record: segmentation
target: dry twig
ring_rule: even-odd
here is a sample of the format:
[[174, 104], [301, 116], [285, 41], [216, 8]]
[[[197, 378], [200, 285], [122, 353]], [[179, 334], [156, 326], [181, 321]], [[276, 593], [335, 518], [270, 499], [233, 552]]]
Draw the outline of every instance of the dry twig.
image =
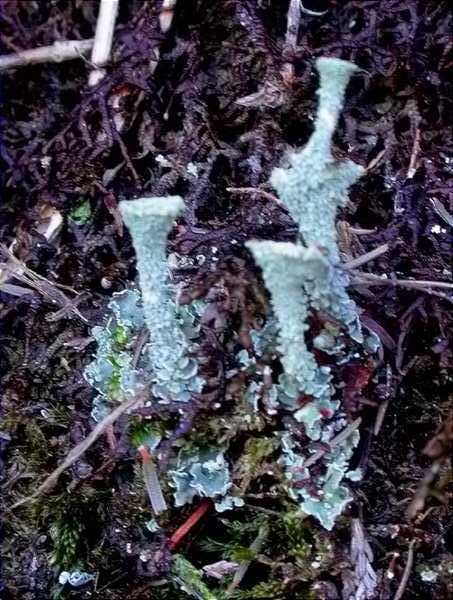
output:
[[376, 229], [359, 228], [350, 226], [348, 226], [350, 232], [358, 236], [364, 235], [368, 235], [376, 233]]
[[408, 554], [406, 564], [404, 569], [403, 574], [393, 600], [401, 600], [405, 591], [409, 578], [412, 568], [414, 560], [414, 550], [415, 540], [411, 540], [408, 550]]
[[385, 253], [389, 250], [389, 245], [386, 243], [358, 257], [343, 264], [343, 267], [347, 269], [353, 269], [358, 267], [368, 262], [377, 258]]
[[451, 227], [453, 227], [453, 216], [447, 211], [443, 205], [439, 200], [435, 198], [431, 198], [431, 203], [434, 209], [438, 216], [442, 218], [445, 222], [447, 224]]
[[373, 429], [373, 435], [376, 436], [378, 435], [382, 427], [384, 420], [390, 401], [392, 397], [392, 372], [391, 368], [389, 364], [387, 364], [386, 371], [385, 396], [382, 401], [379, 405]]
[[371, 160], [369, 164], [366, 166], [365, 171], [367, 173], [374, 169], [381, 161], [385, 154], [387, 150], [383, 149], [375, 158]]
[[140, 396], [133, 396], [126, 399], [101, 421], [97, 424], [87, 437], [73, 448], [68, 454], [61, 464], [57, 467], [31, 495], [24, 498], [13, 504], [10, 508], [11, 510], [30, 502], [34, 501], [41, 495], [53, 488], [61, 474], [78, 460], [106, 430], [110, 426], [124, 413], [130, 409], [142, 399]]
[[437, 289], [453, 290], [453, 283], [442, 281], [416, 280], [389, 278], [369, 273], [363, 273], [356, 272], [351, 281], [352, 284], [358, 286], [377, 286], [400, 287], [418, 290], [425, 293], [442, 298], [452, 303], [453, 303], [453, 298], [445, 293], [434, 290]]
[[274, 195], [258, 188], [250, 187], [229, 187], [225, 190], [232, 193], [245, 194], [250, 194], [255, 193], [261, 195], [271, 201], [276, 203], [281, 206], [284, 206], [280, 199]]
[[[233, 579], [231, 583], [226, 590], [225, 595], [227, 598], [231, 596], [236, 588], [239, 586], [247, 571], [252, 561], [248, 560], [240, 563], [238, 568], [234, 575]], [[268, 536], [269, 532], [267, 524], [263, 524], [260, 528], [257, 536], [250, 546], [250, 549], [255, 555], [259, 553], [264, 543]]]
[[351, 564], [354, 566], [354, 571], [348, 569], [343, 572], [343, 585], [344, 583], [343, 596], [343, 600], [372, 600], [375, 596], [375, 592], [377, 584], [377, 579], [376, 574], [372, 566], [373, 556], [372, 550], [367, 540], [361, 521], [356, 518], [351, 520], [351, 534], [350, 557]]
[[442, 423], [433, 437], [428, 442], [423, 450], [423, 454], [434, 459], [434, 461], [426, 471], [407, 510], [407, 515], [410, 520], [414, 519], [425, 507], [426, 500], [430, 493], [432, 483], [439, 474], [444, 463], [448, 460], [452, 453], [453, 441], [453, 413]]
[[106, 71], [102, 68], [109, 61], [113, 39], [114, 28], [119, 6], [119, 0], [101, 0], [97, 22], [93, 48], [91, 56], [91, 62], [96, 68], [90, 73], [88, 82], [89, 86], [95, 86], [104, 76]]
[[304, 463], [304, 467], [307, 468], [311, 466], [316, 462], [328, 451], [348, 438], [360, 425], [362, 421], [361, 417], [359, 417], [355, 420], [339, 433], [328, 443], [328, 448], [322, 448], [318, 450], [307, 459]]
[[57, 63], [78, 58], [87, 53], [93, 48], [94, 39], [88, 39], [86, 40], [79, 40], [57, 41], [52, 45], [40, 47], [32, 49], [20, 51], [14, 54], [0, 56], [0, 71], [17, 68], [27, 65], [51, 62]]
[[[82, 300], [82, 295], [71, 288], [50, 281], [32, 270], [19, 260], [14, 255], [8, 248], [0, 245], [0, 256], [2, 254], [8, 258], [7, 262], [0, 265], [0, 288], [4, 291], [8, 291], [7, 283], [8, 279], [13, 278], [35, 290], [43, 296], [49, 303], [60, 305], [60, 309], [46, 317], [48, 321], [56, 321], [71, 312], [84, 322], [87, 323], [87, 319], [83, 316], [77, 308], [77, 304]], [[62, 290], [67, 290], [76, 295], [76, 299], [70, 299]], [[14, 293], [14, 289], [10, 290]]]
[[297, 48], [297, 41], [301, 15], [301, 4], [300, 0], [290, 0], [287, 16], [287, 26], [283, 51], [283, 54], [286, 59], [281, 71], [283, 79], [289, 86], [294, 80], [294, 66], [293, 62]]
[[416, 101], [412, 101], [410, 100], [407, 105], [408, 115], [410, 119], [412, 128], [414, 132], [414, 137], [410, 159], [409, 166], [406, 175], [406, 179], [412, 179], [417, 171], [417, 161], [420, 150], [421, 133], [420, 130], [421, 117], [419, 111]]
[[417, 159], [420, 149], [420, 129], [417, 127], [414, 138], [413, 146], [411, 155], [410, 159], [410, 163], [407, 172], [407, 176], [406, 174], [407, 179], [412, 179], [416, 173], [417, 167]]

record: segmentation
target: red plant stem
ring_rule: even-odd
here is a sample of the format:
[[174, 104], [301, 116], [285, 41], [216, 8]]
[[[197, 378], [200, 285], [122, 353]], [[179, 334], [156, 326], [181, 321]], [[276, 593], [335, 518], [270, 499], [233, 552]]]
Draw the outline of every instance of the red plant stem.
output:
[[150, 460], [151, 459], [151, 455], [146, 446], [142, 445], [137, 449], [141, 457], [142, 461]]
[[172, 551], [179, 545], [182, 540], [187, 534], [204, 515], [208, 510], [211, 506], [211, 501], [205, 498], [198, 506], [195, 510], [179, 528], [174, 532], [170, 538], [169, 543], [169, 547]]

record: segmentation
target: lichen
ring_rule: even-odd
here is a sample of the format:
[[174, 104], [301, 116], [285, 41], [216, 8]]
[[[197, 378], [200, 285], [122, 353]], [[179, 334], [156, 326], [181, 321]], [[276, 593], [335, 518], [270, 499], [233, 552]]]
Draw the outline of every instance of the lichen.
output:
[[[307, 437], [327, 444], [346, 422], [335, 397], [330, 368], [319, 365], [308, 345], [309, 317], [313, 311], [326, 315], [345, 329], [354, 341], [363, 342], [356, 305], [347, 293], [348, 277], [341, 268], [335, 224], [337, 209], [345, 203], [348, 189], [363, 172], [363, 168], [351, 161], [338, 162], [332, 156], [331, 141], [343, 103], [346, 86], [356, 65], [337, 59], [320, 58], [316, 63], [320, 75], [319, 102], [314, 132], [304, 149], [291, 155], [289, 169], [275, 169], [270, 180], [298, 226], [300, 236], [297, 244], [266, 241], [254, 241], [246, 243], [262, 270], [278, 324], [278, 347], [284, 372], [279, 378], [279, 402], [291, 413], [296, 423], [302, 423]], [[351, 499], [349, 489], [341, 483], [348, 474], [348, 463], [358, 439], [358, 431], [323, 456], [324, 472], [315, 476], [304, 466], [307, 457], [315, 449], [309, 444], [305, 448], [287, 431], [282, 434], [282, 464], [285, 469], [291, 497], [300, 502], [302, 510], [316, 517], [325, 528], [331, 529], [337, 517]], [[314, 347], [340, 359], [344, 344], [339, 339], [341, 332], [327, 322], [313, 342]]]
[[88, 364], [84, 371], [84, 376], [87, 381], [99, 393], [94, 399], [91, 414], [94, 420], [99, 422], [110, 412], [112, 403], [119, 402], [128, 394], [135, 393], [142, 385], [138, 371], [133, 365], [133, 345], [143, 320], [142, 313], [138, 305], [140, 296], [136, 290], [129, 289], [114, 295], [108, 305], [111, 315], [104, 326], [95, 326], [92, 330], [92, 335], [98, 344], [94, 360]]
[[305, 335], [309, 327], [308, 322], [309, 300], [303, 289], [305, 275], [304, 260], [306, 249], [301, 246], [290, 243], [265, 241], [253, 241], [246, 244], [263, 271], [264, 280], [271, 294], [272, 302], [279, 326], [279, 348], [286, 377], [291, 380], [296, 382], [300, 390], [311, 395], [321, 395], [322, 391], [328, 387], [328, 378], [319, 368], [312, 353], [308, 349], [305, 339]]
[[222, 451], [214, 448], [183, 448], [179, 453], [175, 469], [168, 472], [170, 483], [174, 488], [175, 505], [180, 506], [191, 503], [196, 496], [211, 498], [216, 500], [221, 511], [230, 508], [234, 503], [233, 499], [225, 504], [221, 499], [226, 497], [228, 491], [232, 485], [228, 464]]
[[[290, 169], [275, 169], [271, 181], [299, 227], [298, 242], [251, 241], [246, 244], [261, 268], [273, 310], [262, 327], [250, 331], [250, 343], [238, 349], [243, 340], [238, 336], [227, 343], [233, 355], [226, 372], [225, 404], [215, 403], [220, 413], [194, 423], [175, 457], [172, 446], [162, 478], [165, 490], [172, 486], [175, 507], [191, 503], [196, 497], [211, 498], [219, 513], [243, 505], [242, 495], [266, 466], [266, 460], [274, 451], [282, 453], [276, 467], [268, 473], [279, 478], [304, 513], [313, 515], [329, 530], [352, 496], [344, 481], [359, 474], [349, 471], [349, 461], [359, 438], [357, 432], [329, 449], [328, 445], [346, 424], [334, 384], [332, 368], [347, 361], [352, 348], [363, 342], [357, 308], [347, 293], [348, 278], [341, 266], [336, 240], [335, 219], [338, 208], [343, 204], [349, 187], [364, 170], [350, 160], [340, 163], [332, 157], [331, 142], [349, 77], [356, 67], [338, 59], [320, 59], [317, 64], [320, 75], [319, 106], [313, 134], [304, 149], [290, 156]], [[151, 464], [157, 475], [162, 440], [168, 435], [168, 417], [177, 411], [183, 416], [195, 406], [190, 401], [203, 391], [199, 354], [202, 301], [180, 307], [166, 256], [167, 236], [184, 203], [176, 196], [164, 198], [143, 198], [119, 204], [136, 252], [140, 291], [133, 289], [114, 296], [109, 304], [110, 315], [105, 326], [92, 331], [99, 345], [96, 358], [86, 371], [86, 377], [99, 392], [94, 408], [98, 419], [109, 403], [144, 386], [152, 392], [153, 401], [166, 406], [159, 407], [167, 417], [155, 417], [152, 426], [138, 420], [129, 431], [131, 444], [140, 450], [144, 467]], [[231, 471], [226, 455], [231, 444], [252, 433], [242, 452]], [[254, 435], [277, 423], [284, 427], [279, 439]], [[306, 467], [306, 462], [322, 442], [327, 449], [315, 467]], [[145, 325], [150, 335], [139, 358], [134, 351]]]
[[80, 587], [94, 580], [96, 578], [93, 574], [83, 571], [77, 570], [71, 571], [73, 572], [63, 571], [60, 573], [58, 581], [59, 581], [60, 585], [64, 585], [68, 584], [73, 587]]
[[357, 68], [353, 63], [334, 58], [319, 58], [316, 63], [320, 78], [320, 85], [318, 90], [319, 102], [314, 131], [309, 141], [302, 151], [294, 153], [290, 156], [291, 167], [287, 169], [275, 169], [271, 177], [271, 182], [297, 224], [305, 245], [315, 245], [326, 250], [330, 259], [338, 263], [338, 253], [335, 222], [337, 209], [346, 201], [348, 188], [363, 174], [364, 168], [349, 160], [339, 163], [332, 157], [331, 142], [343, 104], [344, 94], [351, 75]]
[[[280, 462], [284, 467], [289, 486], [289, 493], [292, 498], [299, 501], [301, 509], [307, 514], [314, 516], [328, 530], [332, 529], [336, 519], [352, 499], [348, 486], [342, 484], [346, 478], [355, 481], [361, 478], [361, 470], [349, 471], [349, 462], [359, 441], [359, 431], [354, 431], [350, 436], [330, 449], [323, 457], [325, 468], [321, 474], [318, 469], [305, 468], [306, 460], [314, 448], [301, 449], [299, 442], [288, 432], [282, 432], [282, 454]], [[346, 424], [346, 420], [338, 412], [335, 419], [329, 425], [324, 427], [322, 441], [327, 444]]]
[[120, 209], [125, 222], [131, 234], [136, 255], [145, 321], [150, 334], [150, 342], [148, 346], [150, 365], [153, 375], [153, 392], [162, 402], [167, 403], [171, 401], [188, 402], [192, 394], [200, 392], [203, 385], [202, 379], [197, 375], [198, 369], [196, 362], [190, 355], [190, 339], [186, 336], [178, 316], [173, 298], [173, 291], [168, 281], [168, 269], [166, 261], [166, 251], [167, 237], [175, 219], [179, 214], [183, 206], [183, 200], [177, 196], [165, 197], [144, 198], [120, 203]]
[[290, 156], [290, 167], [286, 169], [279, 168], [275, 169], [270, 180], [298, 226], [302, 241], [307, 246], [313, 246], [321, 251], [327, 259], [321, 269], [320, 256], [316, 257], [316, 280], [313, 287], [312, 301], [317, 309], [325, 310], [347, 327], [352, 337], [358, 341], [362, 341], [357, 311], [354, 303], [347, 295], [348, 276], [339, 267], [340, 260], [338, 248], [335, 221], [338, 208], [344, 205], [347, 199], [347, 190], [364, 172], [364, 168], [349, 160], [337, 162], [332, 155], [331, 142], [342, 106], [346, 87], [350, 77], [357, 67], [351, 63], [342, 60], [329, 58], [319, 58], [316, 64], [320, 75], [319, 102], [314, 131], [309, 141], [302, 151], [294, 153]]
[[[264, 281], [271, 294], [272, 302], [279, 326], [279, 349], [284, 372], [279, 379], [279, 401], [288, 409], [294, 411], [296, 420], [305, 424], [306, 432], [311, 439], [320, 438], [320, 424], [323, 414], [331, 416], [337, 407], [337, 403], [331, 399], [332, 389], [330, 382], [331, 378], [329, 369], [318, 365], [312, 352], [308, 349], [305, 337], [308, 330], [309, 298], [305, 288], [305, 283], [312, 272], [311, 251], [300, 245], [280, 242], [258, 241], [246, 244], [263, 270]], [[312, 397], [313, 401], [300, 409], [299, 396], [302, 394]]]
[[264, 461], [276, 450], [277, 445], [275, 439], [264, 437], [250, 437], [246, 442], [242, 453], [235, 466], [236, 475], [241, 483], [240, 487], [242, 493], [246, 491], [252, 480], [261, 475]]

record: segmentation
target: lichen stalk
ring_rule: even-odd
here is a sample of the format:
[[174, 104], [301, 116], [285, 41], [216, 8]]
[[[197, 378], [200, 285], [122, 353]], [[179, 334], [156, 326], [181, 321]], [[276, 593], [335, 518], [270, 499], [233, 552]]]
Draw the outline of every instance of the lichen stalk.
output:
[[306, 245], [312, 244], [322, 248], [334, 263], [340, 262], [336, 240], [335, 220], [337, 209], [345, 202], [347, 189], [363, 174], [363, 168], [351, 161], [337, 162], [333, 159], [331, 151], [331, 142], [343, 104], [345, 90], [351, 75], [356, 69], [355, 65], [343, 60], [328, 58], [320, 58], [316, 64], [320, 75], [319, 102], [314, 131], [310, 139], [302, 151], [294, 153], [289, 157], [291, 167], [287, 169], [276, 168], [271, 177], [271, 182], [283, 202], [298, 225], [301, 236]]
[[290, 243], [265, 241], [251, 241], [246, 244], [263, 272], [263, 276], [267, 287], [271, 294], [272, 304], [279, 323], [279, 348], [282, 354], [282, 363], [286, 374], [298, 380], [302, 391], [306, 391], [310, 380], [317, 371], [317, 365], [313, 355], [309, 352], [305, 340], [305, 333], [308, 328], [308, 300], [303, 291], [304, 272], [302, 259], [304, 248]]
[[153, 392], [163, 402], [189, 402], [192, 393], [201, 391], [203, 382], [197, 375], [197, 365], [189, 355], [191, 348], [189, 336], [185, 332], [183, 311], [174, 303], [172, 290], [168, 282], [168, 270], [166, 260], [166, 250], [167, 238], [175, 219], [180, 213], [183, 207], [183, 200], [178, 196], [145, 198], [120, 203], [120, 208], [125, 222], [130, 231], [136, 254], [145, 321], [150, 333], [150, 341], [148, 349], [153, 381]]
[[320, 84], [318, 88], [317, 93], [319, 100], [315, 124], [315, 129], [310, 139], [309, 143], [312, 147], [317, 147], [319, 153], [324, 154], [326, 163], [332, 158], [331, 151], [331, 140], [334, 132], [337, 126], [340, 113], [343, 107], [345, 92], [351, 76], [357, 70], [357, 66], [350, 62], [339, 59], [322, 57], [316, 61], [316, 66], [319, 74]]
[[[172, 346], [175, 342], [170, 335], [178, 328], [174, 311], [170, 304], [171, 300], [167, 283], [168, 271], [166, 260], [166, 248], [167, 238], [175, 219], [180, 213], [183, 207], [183, 200], [178, 196], [168, 197], [142, 198], [135, 200], [120, 203], [120, 208], [124, 221], [130, 232], [136, 255], [140, 286], [146, 323], [151, 335], [151, 342], [149, 349], [151, 364], [158, 372], [160, 364], [159, 352], [162, 347]], [[168, 360], [174, 360], [173, 370], [177, 369], [178, 352], [169, 355]]]

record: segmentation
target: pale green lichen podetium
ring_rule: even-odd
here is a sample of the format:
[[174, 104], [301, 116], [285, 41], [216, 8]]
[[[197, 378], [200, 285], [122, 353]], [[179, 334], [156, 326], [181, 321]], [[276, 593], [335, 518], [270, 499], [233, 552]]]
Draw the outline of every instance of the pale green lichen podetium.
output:
[[142, 198], [136, 200], [120, 202], [120, 209], [125, 223], [130, 231], [136, 255], [146, 325], [150, 332], [149, 356], [154, 379], [153, 392], [165, 402], [174, 401], [188, 402], [192, 391], [200, 391], [200, 380], [196, 377], [197, 366], [188, 355], [190, 345], [185, 336], [178, 318], [177, 311], [168, 282], [168, 270], [166, 258], [166, 248], [167, 238], [175, 219], [180, 213], [183, 207], [183, 200], [178, 196]]
[[319, 102], [315, 123], [315, 129], [310, 139], [302, 151], [294, 153], [290, 156], [290, 169], [275, 168], [270, 181], [299, 227], [305, 245], [313, 245], [324, 248], [333, 264], [339, 262], [335, 223], [337, 209], [345, 202], [347, 190], [364, 172], [364, 168], [349, 160], [338, 162], [332, 157], [331, 142], [343, 104], [345, 91], [351, 75], [357, 68], [353, 63], [333, 58], [319, 58], [316, 63], [320, 78], [320, 85], [318, 90]]
[[304, 292], [303, 284], [305, 276], [305, 268], [304, 257], [307, 249], [302, 246], [283, 242], [261, 241], [249, 241], [246, 245], [263, 271], [263, 276], [267, 287], [271, 294], [272, 304], [279, 323], [279, 349], [282, 355], [282, 363], [286, 377], [297, 384], [299, 390], [311, 395], [318, 396], [324, 386], [320, 384], [323, 378], [313, 355], [308, 349], [305, 340], [305, 333], [309, 327], [307, 322], [309, 306], [308, 298]]
[[314, 131], [308, 142], [302, 151], [294, 153], [289, 157], [291, 165], [288, 169], [276, 168], [271, 177], [271, 183], [297, 223], [304, 245], [317, 247], [328, 261], [322, 275], [314, 281], [310, 294], [312, 306], [317, 310], [325, 311], [345, 326], [352, 338], [361, 343], [363, 339], [355, 303], [349, 298], [346, 289], [349, 282], [347, 274], [341, 269], [335, 221], [338, 208], [344, 204], [347, 198], [347, 189], [362, 175], [364, 168], [349, 160], [339, 162], [332, 157], [331, 142], [343, 104], [345, 90], [351, 75], [358, 67], [349, 62], [332, 58], [319, 58], [316, 63], [320, 78], [320, 85], [318, 90], [319, 102]]

